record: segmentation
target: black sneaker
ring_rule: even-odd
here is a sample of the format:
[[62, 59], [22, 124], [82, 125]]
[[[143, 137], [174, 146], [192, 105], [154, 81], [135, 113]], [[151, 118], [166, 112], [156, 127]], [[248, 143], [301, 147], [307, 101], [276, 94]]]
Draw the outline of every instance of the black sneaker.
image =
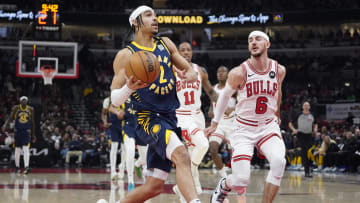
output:
[[310, 173], [306, 173], [305, 176], [305, 178], [312, 178], [313, 177]]
[[16, 167], [14, 173], [16, 174], [20, 174], [21, 172], [20, 168], [18, 167]]
[[26, 175], [32, 170], [28, 167], [26, 167], [24, 170], [24, 175]]
[[218, 184], [215, 190], [211, 196], [211, 198], [210, 203], [223, 203], [228, 194], [231, 190], [232, 189], [227, 190], [222, 188], [222, 182], [226, 180], [225, 176], [224, 178], [221, 179]]

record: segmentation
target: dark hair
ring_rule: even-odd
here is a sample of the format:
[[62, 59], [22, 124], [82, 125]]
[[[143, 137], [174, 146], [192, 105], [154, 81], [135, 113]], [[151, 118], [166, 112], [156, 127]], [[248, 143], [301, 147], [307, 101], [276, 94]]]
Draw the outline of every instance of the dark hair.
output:
[[140, 28], [143, 24], [143, 22], [141, 14], [135, 19], [136, 21], [138, 26], [137, 29], [135, 28], [134, 23], [131, 27], [131, 29], [134, 33], [140, 29]]

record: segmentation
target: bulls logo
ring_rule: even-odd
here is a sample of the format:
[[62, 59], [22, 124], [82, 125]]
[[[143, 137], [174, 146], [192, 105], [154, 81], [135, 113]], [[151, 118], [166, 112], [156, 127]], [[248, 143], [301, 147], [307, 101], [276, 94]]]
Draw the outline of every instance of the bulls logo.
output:
[[274, 71], [270, 71], [269, 76], [271, 79], [275, 78], [275, 72]]

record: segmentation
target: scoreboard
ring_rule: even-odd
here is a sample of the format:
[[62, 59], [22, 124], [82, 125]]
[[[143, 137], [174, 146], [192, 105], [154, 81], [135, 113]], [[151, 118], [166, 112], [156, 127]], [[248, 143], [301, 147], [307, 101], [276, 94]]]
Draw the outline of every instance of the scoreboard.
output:
[[59, 10], [60, 12], [59, 4], [55, 3], [42, 3], [41, 6], [40, 10], [38, 11], [36, 20], [35, 25], [35, 30], [40, 31], [59, 32], [61, 28], [60, 14]]

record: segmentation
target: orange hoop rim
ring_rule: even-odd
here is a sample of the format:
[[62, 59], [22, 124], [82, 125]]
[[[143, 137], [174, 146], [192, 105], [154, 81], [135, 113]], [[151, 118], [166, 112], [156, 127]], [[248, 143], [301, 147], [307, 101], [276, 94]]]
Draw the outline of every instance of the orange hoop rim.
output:
[[[52, 73], [56, 72], [56, 69], [52, 69], [52, 68], [52, 66], [48, 65], [43, 65], [45, 66], [40, 67], [40, 72], [42, 72], [45, 77], [52, 77], [56, 75], [54, 74], [53, 76]], [[47, 69], [44, 67], [51, 67], [51, 68]]]

